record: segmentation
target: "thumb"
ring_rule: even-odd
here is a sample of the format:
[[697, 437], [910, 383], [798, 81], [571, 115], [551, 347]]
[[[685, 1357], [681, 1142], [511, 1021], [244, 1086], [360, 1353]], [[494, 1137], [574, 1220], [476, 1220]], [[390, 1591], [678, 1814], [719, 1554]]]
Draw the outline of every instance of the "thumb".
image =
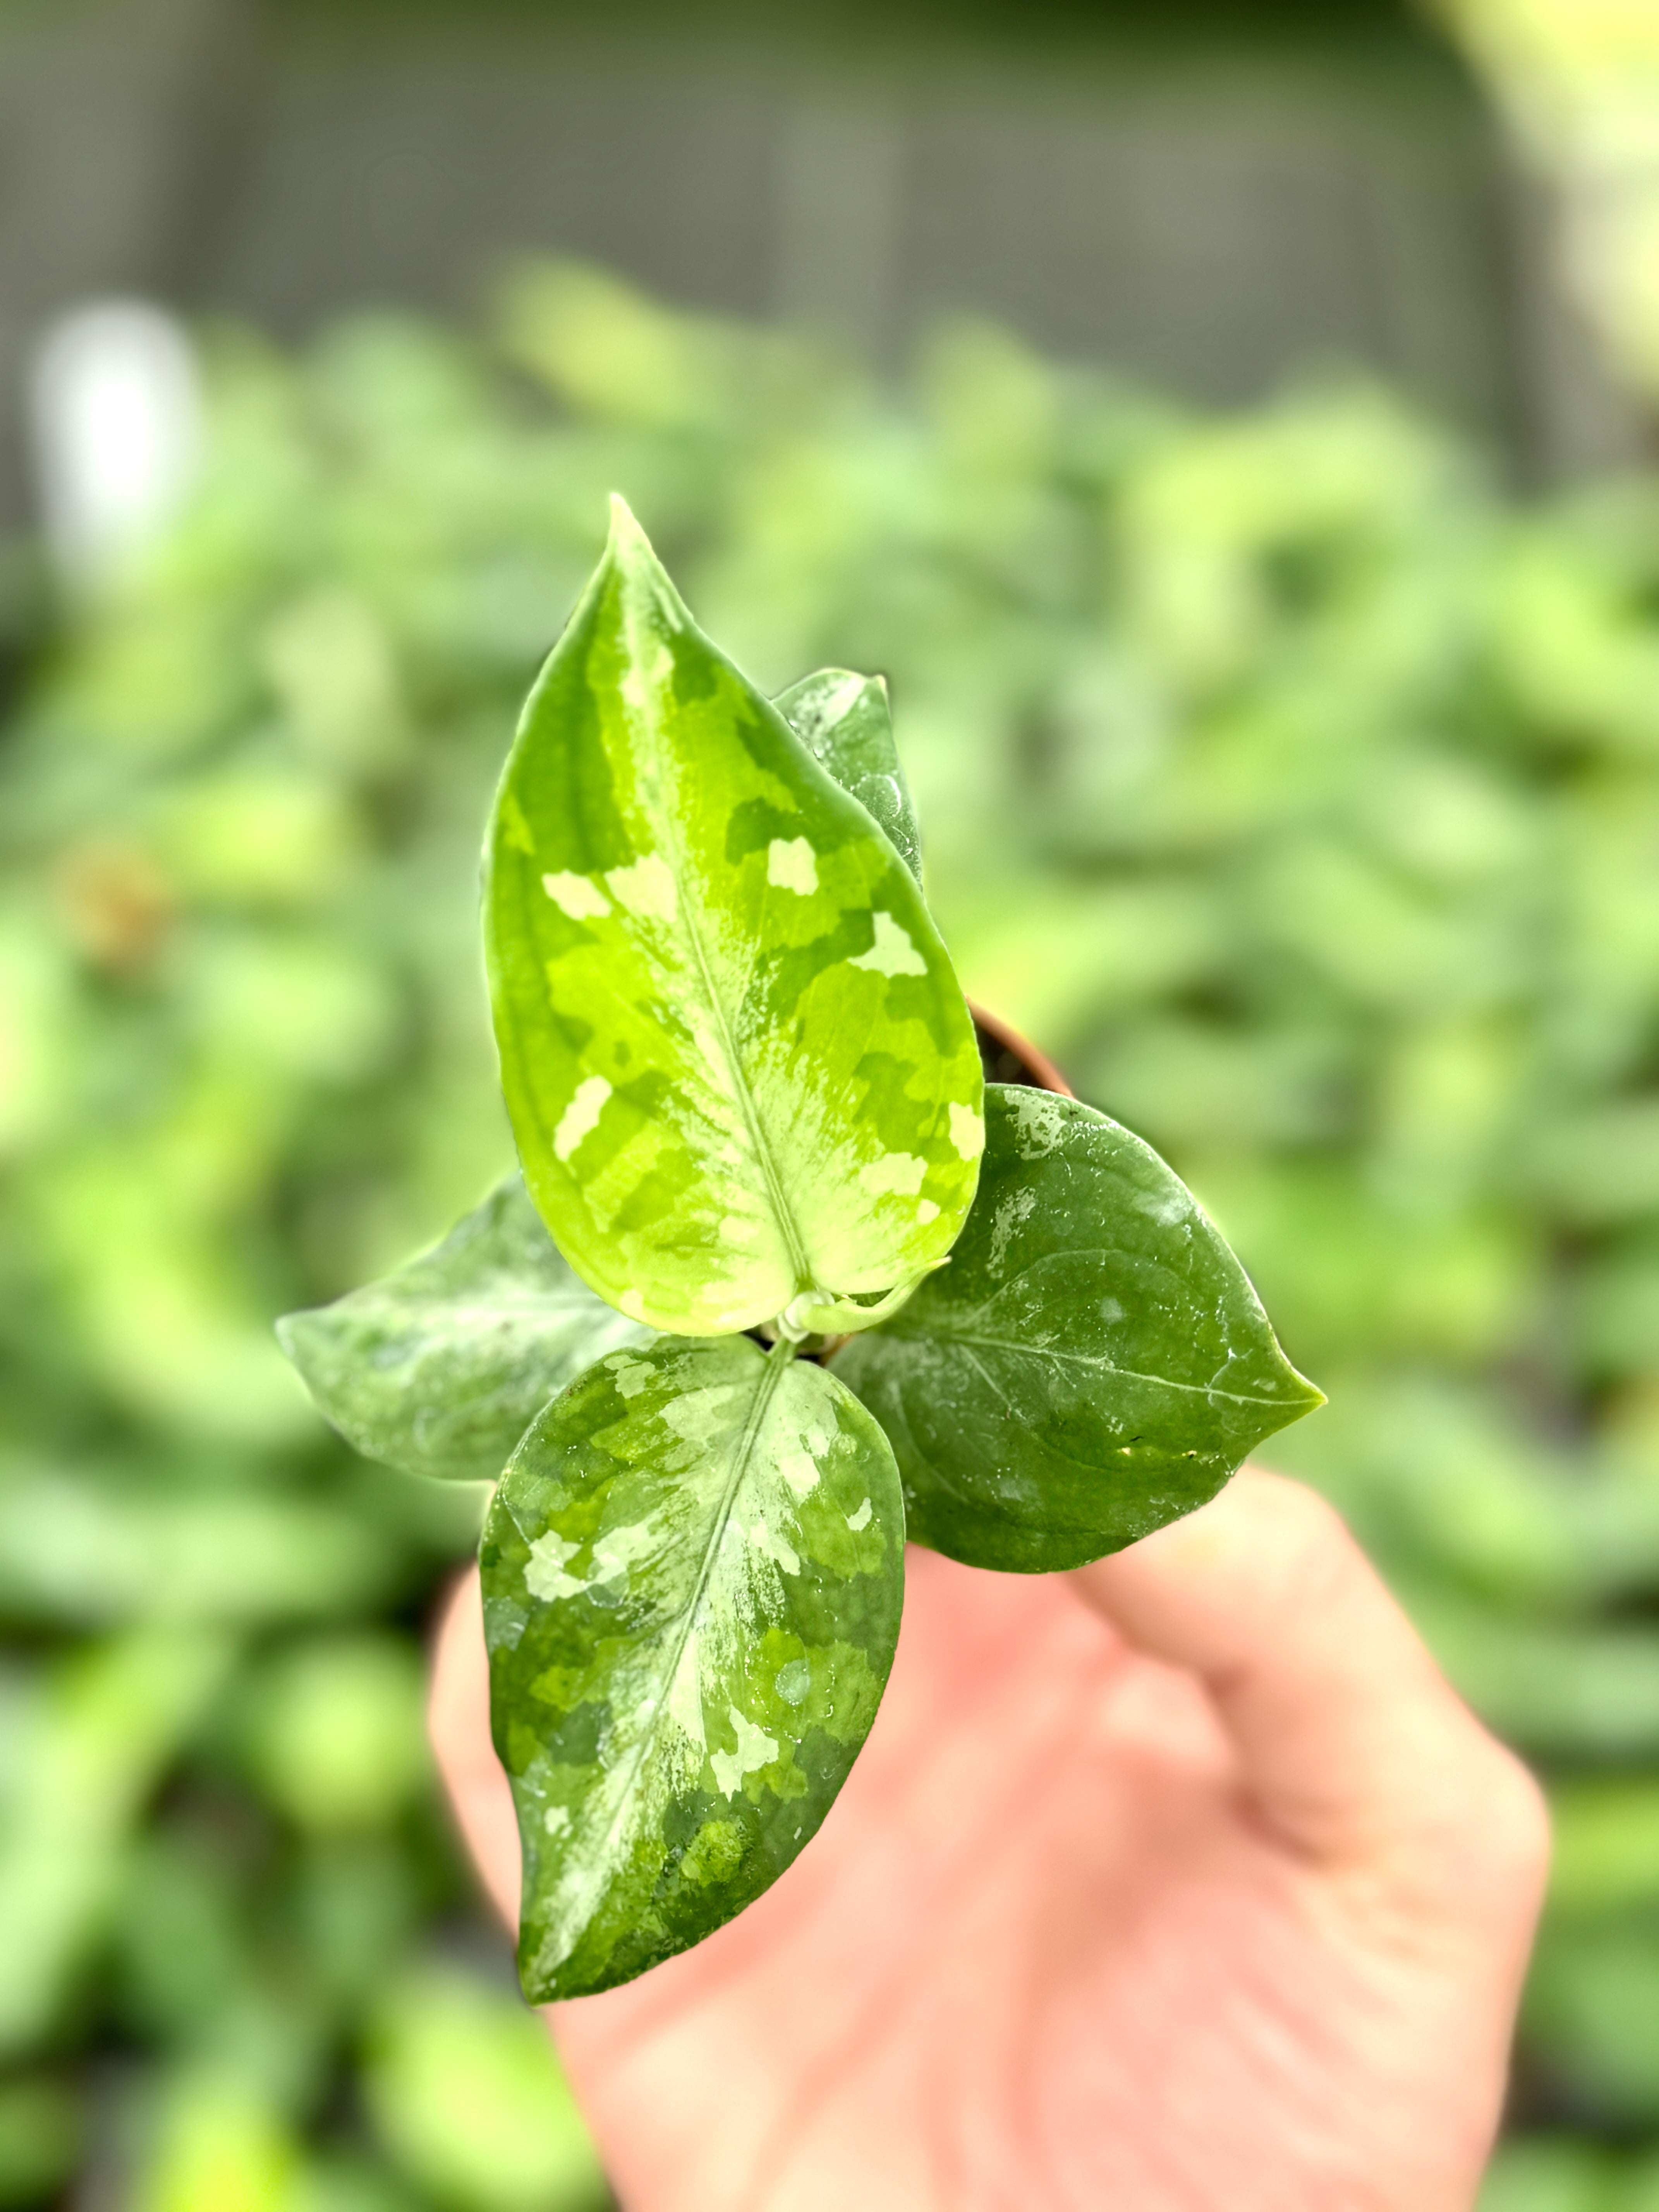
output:
[[1259, 1814], [1286, 1844], [1321, 1863], [1393, 1869], [1441, 1889], [1492, 1884], [1496, 1856], [1514, 1876], [1504, 1887], [1528, 1916], [1537, 1906], [1548, 1849], [1541, 1795], [1523, 1766], [1487, 1733], [1455, 1694], [1334, 1510], [1304, 1486], [1248, 1468], [1203, 1510], [1073, 1575], [1079, 1595], [1137, 1648], [1199, 1676], [1238, 1753], [1244, 1784]]

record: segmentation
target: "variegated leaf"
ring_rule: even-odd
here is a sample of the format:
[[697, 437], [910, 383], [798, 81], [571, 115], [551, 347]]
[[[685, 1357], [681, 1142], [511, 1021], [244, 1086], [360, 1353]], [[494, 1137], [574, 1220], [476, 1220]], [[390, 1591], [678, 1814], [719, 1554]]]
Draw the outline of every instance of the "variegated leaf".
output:
[[886, 684], [882, 677], [865, 677], [839, 668], [816, 672], [776, 697], [775, 703], [790, 725], [836, 781], [863, 805], [895, 847], [919, 883], [922, 876], [920, 835], [914, 806], [896, 747]]
[[883, 1423], [901, 1465], [911, 1537], [972, 1565], [1025, 1572], [1071, 1567], [1127, 1544], [1207, 1500], [1262, 1438], [1318, 1407], [1322, 1395], [1287, 1362], [1237, 1259], [1173, 1172], [1139, 1139], [1082, 1103], [1030, 1089], [992, 1085], [986, 1092], [988, 1144], [979, 1196], [948, 1267], [925, 1283], [894, 1320], [843, 1346], [833, 1368]]
[[507, 1179], [438, 1245], [393, 1274], [324, 1307], [290, 1314], [277, 1323], [278, 1338], [324, 1414], [363, 1454], [416, 1474], [454, 1480], [496, 1480], [536, 1413], [572, 1378], [607, 1350], [650, 1341], [653, 1333], [608, 1307], [578, 1278], [556, 1250], [516, 1173]]
[[741, 1330], [785, 1311], [913, 1282], [948, 1253], [972, 1199], [982, 1139], [981, 1071], [970, 1020], [943, 946], [907, 868], [773, 708], [697, 630], [632, 518], [618, 501], [607, 553], [529, 700], [498, 798], [489, 849], [485, 935], [503, 1083], [529, 1188], [564, 1253], [605, 1299], [636, 1319], [684, 1334]]
[[539, 1419], [514, 1457], [491, 1509], [481, 1551], [495, 1742], [513, 1784], [525, 1859], [519, 1968], [526, 1995], [538, 2002], [611, 1987], [699, 1941], [763, 1893], [817, 1829], [870, 1729], [893, 1656], [902, 1597], [903, 1508], [890, 1448], [866, 1409], [823, 1368], [734, 1337], [612, 1354], [576, 1381]]

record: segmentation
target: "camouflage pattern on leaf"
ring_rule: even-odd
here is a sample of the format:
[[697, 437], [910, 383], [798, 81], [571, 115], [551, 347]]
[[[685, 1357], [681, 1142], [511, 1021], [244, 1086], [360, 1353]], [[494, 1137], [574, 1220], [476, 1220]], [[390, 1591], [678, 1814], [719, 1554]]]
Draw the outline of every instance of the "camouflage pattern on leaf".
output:
[[922, 875], [919, 825], [895, 743], [886, 680], [834, 668], [818, 671], [778, 696], [774, 702], [793, 730], [836, 781], [866, 808], [920, 883]]
[[903, 1512], [897, 1472], [886, 1439], [865, 1408], [821, 1367], [736, 1338], [610, 1354], [545, 1410], [516, 1454], [491, 1509], [481, 1553], [495, 1741], [512, 1784], [525, 1856], [520, 1968], [526, 1995], [538, 2002], [609, 1988], [698, 1942], [768, 1888], [816, 1832], [868, 1732], [892, 1661], [902, 1597]]
[[587, 1282], [631, 1317], [684, 1334], [737, 1331], [779, 1315], [793, 1301], [884, 1291], [918, 1278], [949, 1250], [972, 1200], [982, 1140], [982, 1082], [971, 1024], [947, 957], [909, 872], [865, 812], [814, 760], [778, 713], [696, 629], [632, 518], [619, 501], [606, 555], [531, 696], [498, 797], [487, 860], [486, 945], [503, 1085], [529, 1188], [563, 1251]]
[[1132, 1542], [1209, 1499], [1261, 1440], [1322, 1403], [1322, 1395], [1289, 1364], [1235, 1255], [1174, 1173], [1139, 1139], [1082, 1103], [1026, 1088], [987, 1088], [987, 1150], [979, 1197], [949, 1266], [923, 1285], [895, 1319], [846, 1345], [834, 1370], [882, 1421], [901, 1465], [911, 1537], [974, 1565], [1028, 1572], [1071, 1567]]
[[515, 1173], [435, 1247], [392, 1275], [322, 1307], [289, 1315], [277, 1323], [278, 1338], [325, 1417], [363, 1454], [412, 1473], [451, 1480], [495, 1480], [535, 1414], [572, 1378], [607, 1350], [650, 1341], [653, 1334], [608, 1306], [578, 1278], [559, 1253]]

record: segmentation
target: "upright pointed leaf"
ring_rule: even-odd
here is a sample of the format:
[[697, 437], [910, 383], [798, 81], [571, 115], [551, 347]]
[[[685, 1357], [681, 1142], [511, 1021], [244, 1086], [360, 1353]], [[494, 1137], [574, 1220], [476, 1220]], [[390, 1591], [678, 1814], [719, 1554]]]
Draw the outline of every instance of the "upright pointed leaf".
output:
[[623, 1316], [590, 1291], [562, 1258], [515, 1173], [435, 1247], [393, 1274], [321, 1308], [290, 1314], [277, 1323], [278, 1338], [326, 1418], [363, 1454], [416, 1474], [454, 1480], [496, 1480], [533, 1417], [568, 1382], [607, 1350], [648, 1342], [653, 1333]]
[[504, 1085], [529, 1188], [560, 1245], [586, 1280], [633, 1317], [683, 1334], [738, 1330], [779, 1314], [798, 1295], [878, 1292], [917, 1276], [948, 1252], [971, 1200], [982, 1138], [981, 1072], [967, 1007], [915, 882], [890, 845], [737, 670], [697, 631], [635, 524], [620, 505], [607, 554], [530, 698], [500, 792], [489, 842], [485, 935]]
[[987, 1150], [979, 1196], [948, 1267], [927, 1279], [894, 1319], [845, 1346], [834, 1369], [883, 1423], [902, 1468], [911, 1537], [975, 1565], [1030, 1571], [1074, 1565], [1127, 1544], [1207, 1500], [1261, 1440], [1323, 1401], [1287, 1362], [1237, 1259], [1172, 1171], [1139, 1139], [1082, 1103], [1028, 1089], [993, 1085], [987, 1091]]
[[572, 1385], [527, 1435], [494, 1502], [481, 1551], [495, 1741], [513, 1787], [525, 1856], [520, 1975], [532, 2001], [585, 1994], [628, 1979], [711, 1932], [764, 1891], [814, 1834], [868, 1732], [891, 1662], [902, 1607], [903, 1519], [897, 1472], [886, 1441], [868, 1413], [821, 1366], [763, 1353], [748, 1337], [612, 1354]]
[[864, 806], [890, 841], [919, 883], [921, 878], [921, 840], [915, 809], [896, 750], [885, 680], [828, 668], [812, 674], [778, 696], [775, 702], [781, 713], [834, 779]]

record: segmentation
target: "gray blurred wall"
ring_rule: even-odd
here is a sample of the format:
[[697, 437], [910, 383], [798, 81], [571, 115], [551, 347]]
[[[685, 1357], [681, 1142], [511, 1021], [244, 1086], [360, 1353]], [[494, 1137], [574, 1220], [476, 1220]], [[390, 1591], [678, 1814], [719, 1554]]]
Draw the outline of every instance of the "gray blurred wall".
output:
[[750, 20], [529, 4], [381, 7], [286, 0], [0, 0], [0, 514], [15, 520], [27, 506], [18, 392], [30, 344], [54, 313], [88, 295], [131, 290], [298, 334], [342, 307], [398, 303], [465, 313], [501, 255], [539, 248], [594, 258], [683, 302], [818, 321], [882, 359], [939, 313], [988, 313], [1060, 354], [1108, 363], [1206, 401], [1249, 400], [1310, 366], [1373, 368], [1547, 481], [1620, 464], [1641, 450], [1644, 423], [1612, 385], [1552, 279], [1547, 201], [1516, 168], [1478, 92], [1425, 34], [1372, 4], [1351, 37], [1334, 0], [1323, 33], [1251, 39], [1249, 6], [1235, 7], [1230, 32], [1138, 40], [1125, 7], [1019, 41], [949, 18], [885, 35], [775, 9]]

